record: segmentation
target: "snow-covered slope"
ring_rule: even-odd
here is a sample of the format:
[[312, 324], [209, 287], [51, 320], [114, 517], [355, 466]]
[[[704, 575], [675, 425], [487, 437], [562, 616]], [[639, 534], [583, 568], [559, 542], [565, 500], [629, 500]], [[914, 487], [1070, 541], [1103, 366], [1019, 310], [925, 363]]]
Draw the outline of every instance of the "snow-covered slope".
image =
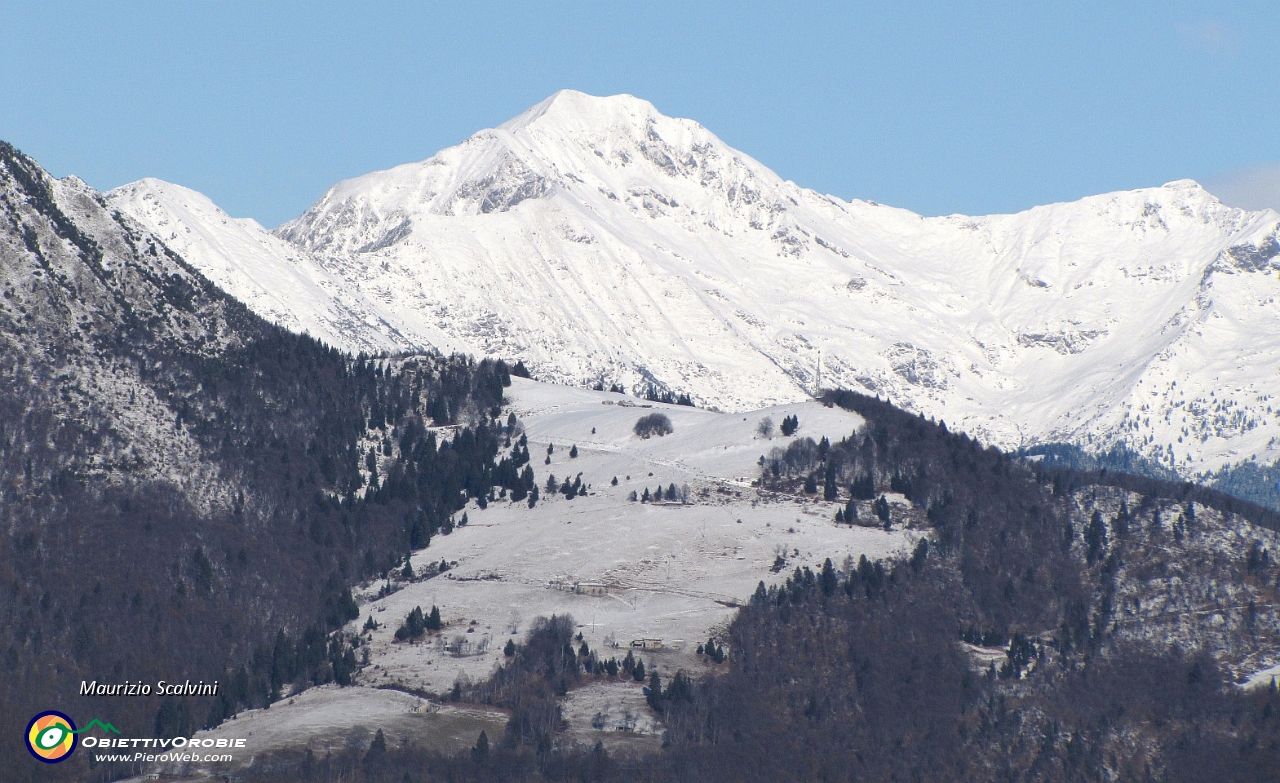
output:
[[[361, 613], [345, 630], [362, 636], [361, 655], [370, 655], [351, 688], [311, 690], [248, 714], [200, 736], [250, 736], [256, 753], [307, 743], [319, 757], [354, 732], [366, 744], [374, 728], [383, 728], [389, 743], [466, 748], [472, 746], [487, 717], [480, 709], [426, 703], [410, 695], [445, 695], [457, 680], [482, 681], [503, 661], [506, 640], [522, 641], [536, 617], [571, 614], [585, 643], [602, 659], [623, 659], [629, 651], [667, 678], [681, 670], [698, 675], [715, 669], [696, 649], [711, 636], [724, 643], [723, 630], [760, 583], [779, 584], [800, 565], [819, 570], [827, 557], [839, 568], [865, 554], [872, 560], [906, 554], [922, 534], [918, 529], [845, 526], [831, 521], [842, 503], [762, 491], [754, 486], [760, 456], [804, 437], [837, 441], [864, 426], [859, 415], [810, 401], [747, 413], [728, 414], [513, 378], [507, 395], [524, 431], [538, 482], [580, 476], [590, 493], [571, 499], [546, 491], [533, 508], [504, 499], [465, 509], [469, 521], [411, 556], [416, 579], [405, 583], [399, 570], [356, 591]], [[659, 749], [663, 727], [645, 704], [643, 683], [625, 679], [592, 682], [570, 692], [563, 705], [567, 742], [590, 747], [601, 740], [612, 754]], [[415, 606], [439, 608], [445, 629], [414, 644], [395, 640], [395, 632]], [[798, 416], [801, 429], [792, 437], [763, 438], [755, 432], [762, 417]], [[659, 411], [671, 418], [673, 433], [644, 440], [632, 432], [638, 417]], [[688, 486], [689, 503], [640, 503], [629, 496], [669, 485]], [[632, 640], [660, 640], [662, 645], [632, 648]], [[457, 731], [457, 720], [469, 717], [470, 735]], [[597, 712], [607, 719], [603, 729], [591, 725]], [[435, 569], [442, 559], [452, 566], [442, 574]], [[594, 584], [594, 595], [574, 586]], [[780, 556], [787, 568], [774, 568]]]
[[397, 327], [379, 305], [327, 271], [313, 255], [271, 234], [251, 219], [233, 219], [199, 192], [159, 180], [146, 179], [120, 187], [106, 194], [113, 207], [127, 213], [198, 268], [210, 280], [267, 319], [293, 331], [303, 332], [352, 353], [412, 350], [429, 344], [448, 352], [454, 346], [446, 335], [436, 330], [417, 332]]
[[[1041, 207], [1010, 216], [927, 218], [869, 202], [847, 202], [788, 183], [693, 121], [664, 117], [649, 103], [629, 96], [595, 97], [564, 90], [497, 129], [487, 130], [427, 160], [339, 183], [305, 214], [276, 231], [370, 303], [403, 335], [443, 333], [474, 352], [523, 359], [539, 377], [576, 384], [620, 382], [632, 389], [653, 382], [729, 411], [799, 400], [820, 386], [871, 391], [1007, 447], [1062, 440], [1099, 448], [1120, 440], [1145, 456], [1189, 474], [1247, 458], [1274, 460], [1280, 356], [1279, 214], [1230, 209], [1190, 180]], [[275, 264], [270, 254], [255, 255], [237, 264]]]

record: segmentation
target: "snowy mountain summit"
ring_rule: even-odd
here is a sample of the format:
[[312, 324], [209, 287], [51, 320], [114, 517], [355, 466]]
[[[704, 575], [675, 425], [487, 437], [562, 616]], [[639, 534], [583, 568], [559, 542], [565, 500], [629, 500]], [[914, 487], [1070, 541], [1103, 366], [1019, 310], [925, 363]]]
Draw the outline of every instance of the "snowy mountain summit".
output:
[[[926, 217], [865, 201], [848, 202], [789, 183], [693, 121], [665, 117], [645, 100], [562, 91], [495, 129], [485, 130], [429, 159], [341, 182], [302, 216], [269, 233], [211, 211], [184, 209], [164, 182], [144, 181], [112, 193], [114, 204], [158, 232], [191, 237], [178, 252], [267, 317], [308, 330], [321, 310], [341, 325], [318, 334], [350, 349], [436, 346], [524, 360], [539, 378], [569, 383], [664, 387], [723, 410], [744, 410], [802, 398], [825, 386], [872, 392], [1004, 447], [1061, 440], [1100, 450], [1118, 442], [1186, 475], [1255, 457], [1271, 463], [1278, 456], [1280, 375], [1280, 213], [1233, 210], [1190, 180], [1035, 208], [1015, 215]], [[286, 274], [314, 281], [306, 297], [266, 296]]]

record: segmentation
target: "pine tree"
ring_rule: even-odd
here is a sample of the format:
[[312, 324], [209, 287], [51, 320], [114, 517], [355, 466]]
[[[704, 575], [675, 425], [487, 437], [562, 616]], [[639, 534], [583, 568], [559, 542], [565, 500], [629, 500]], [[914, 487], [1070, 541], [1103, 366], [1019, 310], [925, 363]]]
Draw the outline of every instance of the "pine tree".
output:
[[387, 752], [387, 747], [383, 730], [379, 728], [376, 733], [364, 758], [364, 762], [369, 765], [378, 765], [385, 759]]
[[705, 654], [715, 663], [719, 664], [724, 662], [726, 658], [723, 647], [716, 643], [714, 639], [709, 639], [706, 643], [704, 647]]
[[513, 503], [520, 502], [526, 498], [533, 481], [533, 477], [532, 470], [526, 465], [524, 470], [511, 489], [510, 498]]
[[792, 415], [783, 418], [780, 428], [782, 435], [788, 437], [794, 434], [797, 430], [799, 426], [798, 416]]
[[875, 496], [874, 480], [870, 474], [862, 474], [854, 479], [851, 483], [849, 489], [851, 499], [872, 500]]
[[1118, 540], [1127, 537], [1129, 526], [1130, 516], [1126, 502], [1122, 500], [1117, 514], [1112, 523], [1113, 538]]
[[824, 595], [830, 596], [834, 591], [837, 585], [837, 579], [832, 562], [830, 558], [826, 558], [823, 565], [819, 580]]
[[880, 520], [887, 526], [890, 524], [890, 508], [886, 496], [882, 494], [873, 505], [873, 509]]
[[661, 714], [663, 705], [663, 694], [660, 677], [658, 673], [655, 669], [650, 675], [649, 680], [649, 684], [646, 690], [646, 699], [650, 707], [656, 712]]
[[1084, 533], [1084, 540], [1087, 548], [1086, 553], [1086, 561], [1091, 565], [1106, 553], [1107, 537], [1106, 526], [1099, 510], [1095, 510]]
[[[442, 627], [441, 615], [438, 608], [433, 605], [431, 611], [424, 624], [425, 630], [439, 631]], [[421, 614], [420, 609], [418, 614]]]
[[926, 560], [929, 548], [929, 543], [927, 539], [922, 538], [917, 544], [909, 561], [912, 568], [917, 571], [921, 570]]
[[1267, 549], [1263, 547], [1260, 542], [1255, 540], [1252, 544], [1250, 549], [1246, 558], [1246, 569], [1249, 574], [1253, 575], [1263, 573], [1269, 569], [1270, 565], [1270, 555]]
[[515, 655], [516, 650], [516, 646], [513, 639], [509, 639], [503, 649], [504, 656], [511, 657]]
[[420, 607], [416, 607], [407, 614], [404, 624], [395, 632], [395, 640], [400, 641], [417, 638], [422, 635], [424, 628], [430, 628], [429, 621], [424, 621], [423, 613]]
[[571, 448], [569, 455], [570, 458], [578, 458], [578, 449], [575, 443]]

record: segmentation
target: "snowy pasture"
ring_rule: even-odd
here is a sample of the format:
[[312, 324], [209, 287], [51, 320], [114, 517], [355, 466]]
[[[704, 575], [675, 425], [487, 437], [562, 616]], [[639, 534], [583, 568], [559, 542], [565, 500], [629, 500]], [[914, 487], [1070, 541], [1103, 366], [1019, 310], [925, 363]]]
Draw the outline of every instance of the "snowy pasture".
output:
[[[796, 566], [891, 556], [913, 545], [915, 532], [834, 525], [836, 505], [816, 499], [763, 492], [754, 487], [760, 457], [798, 437], [841, 439], [862, 426], [857, 414], [808, 402], [735, 415], [649, 402], [618, 394], [549, 385], [515, 378], [507, 395], [527, 434], [538, 486], [544, 491], [548, 475], [571, 479], [581, 473], [590, 493], [570, 500], [545, 491], [535, 508], [501, 499], [480, 510], [473, 502], [466, 511], [469, 523], [435, 539], [411, 558], [419, 576], [444, 559], [452, 566], [442, 574], [408, 583], [391, 582], [401, 589], [378, 599], [382, 581], [365, 585], [357, 594], [361, 614], [346, 630], [362, 634], [369, 658], [352, 687], [312, 689], [224, 724], [211, 736], [252, 736], [255, 752], [309, 742], [317, 748], [366, 739], [382, 727], [389, 744], [426, 743], [444, 748], [468, 748], [483, 727], [494, 737], [504, 724], [501, 712], [437, 706], [459, 678], [482, 680], [500, 664], [507, 639], [521, 640], [536, 616], [572, 614], [585, 642], [602, 657], [624, 658], [629, 650], [666, 679], [682, 668], [697, 675], [709, 670], [695, 648], [724, 629], [760, 583], [781, 582]], [[661, 728], [645, 705], [640, 682], [594, 683], [571, 692], [562, 703], [570, 740], [591, 744], [600, 738], [610, 750], [640, 750], [660, 744]], [[412, 642], [396, 642], [393, 635], [412, 608], [440, 608], [444, 628]], [[643, 440], [632, 432], [637, 418], [656, 411], [668, 415], [675, 432]], [[629, 495], [672, 485], [689, 488], [689, 503], [634, 503]], [[756, 430], [766, 416], [777, 424], [787, 415], [799, 416], [800, 428], [793, 437], [762, 437]], [[573, 590], [581, 582], [602, 586], [591, 596]], [[787, 562], [783, 571], [771, 571], [780, 554]], [[375, 631], [362, 630], [370, 616], [380, 625]]]
[[[796, 565], [819, 566], [827, 556], [839, 565], [847, 557], [886, 557], [910, 545], [910, 533], [833, 525], [836, 503], [760, 492], [753, 486], [759, 458], [792, 438], [759, 436], [760, 419], [798, 415], [802, 427], [793, 437], [841, 439], [863, 423], [855, 414], [809, 402], [746, 413], [724, 414], [687, 407], [649, 403], [618, 394], [560, 387], [515, 379], [508, 397], [526, 430], [539, 487], [554, 473], [558, 481], [581, 474], [591, 493], [570, 500], [544, 492], [536, 507], [502, 501], [467, 509], [469, 524], [435, 540], [412, 558], [419, 574], [442, 559], [452, 564], [450, 571], [367, 603], [349, 629], [359, 630], [370, 615], [382, 626], [366, 636], [372, 663], [360, 676], [361, 684], [398, 686], [433, 693], [446, 693], [457, 678], [483, 679], [500, 662], [507, 639], [520, 639], [533, 617], [572, 614], [586, 643], [599, 655], [623, 657], [634, 640], [662, 640], [660, 649], [634, 649], [643, 661], [669, 676], [679, 669], [700, 670], [695, 648], [729, 623], [736, 607], [748, 599], [759, 583], [783, 579]], [[395, 642], [393, 634], [413, 607], [439, 607], [446, 628], [418, 643]], [[656, 411], [668, 415], [675, 431], [664, 437], [639, 438], [632, 431], [637, 418]], [[628, 497], [671, 485], [689, 488], [689, 503], [638, 503]], [[572, 589], [580, 582], [603, 586], [604, 595], [585, 595]], [[770, 572], [780, 553], [788, 563], [783, 573]]]

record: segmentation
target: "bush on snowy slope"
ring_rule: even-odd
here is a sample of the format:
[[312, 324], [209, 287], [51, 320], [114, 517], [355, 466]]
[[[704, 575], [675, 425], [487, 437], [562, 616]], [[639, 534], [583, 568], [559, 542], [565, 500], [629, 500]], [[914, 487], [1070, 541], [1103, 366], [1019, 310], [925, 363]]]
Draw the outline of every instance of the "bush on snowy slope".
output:
[[661, 437], [672, 433], [674, 429], [669, 417], [662, 413], [654, 413], [643, 416], [637, 420], [633, 430], [635, 434], [643, 439], [648, 439], [655, 435]]

